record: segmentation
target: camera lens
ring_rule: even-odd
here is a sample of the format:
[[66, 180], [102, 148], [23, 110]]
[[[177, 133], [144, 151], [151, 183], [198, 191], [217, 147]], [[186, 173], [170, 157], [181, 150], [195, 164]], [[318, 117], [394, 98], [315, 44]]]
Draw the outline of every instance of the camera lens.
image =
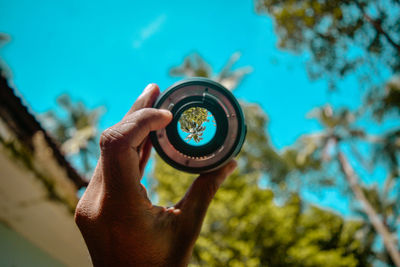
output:
[[161, 94], [154, 105], [155, 108], [168, 109], [174, 115], [171, 122], [166, 128], [151, 133], [150, 137], [157, 152], [168, 164], [180, 170], [192, 173], [201, 173], [214, 170], [222, 166], [239, 153], [245, 139], [246, 129], [243, 113], [233, 94], [221, 85], [208, 79], [202, 78], [191, 78], [174, 84]]

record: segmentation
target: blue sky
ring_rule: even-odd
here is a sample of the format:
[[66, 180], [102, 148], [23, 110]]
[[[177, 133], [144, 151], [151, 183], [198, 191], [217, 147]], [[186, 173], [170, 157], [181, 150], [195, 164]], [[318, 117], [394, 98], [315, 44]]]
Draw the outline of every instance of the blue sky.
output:
[[[234, 93], [239, 99], [260, 104], [269, 116], [270, 122], [268, 129], [274, 145], [279, 149], [291, 144], [302, 134], [319, 129], [319, 124], [304, 117], [313, 107], [322, 105], [329, 101], [339, 106], [344, 105], [356, 107], [361, 99], [357, 84], [353, 78], [341, 82], [349, 89], [329, 95], [324, 81], [310, 82], [305, 69], [306, 56], [278, 50], [272, 21], [264, 15], [256, 15], [253, 0], [217, 1], [206, 0], [200, 1], [92, 1], [49, 1], [0, 0], [0, 31], [11, 35], [12, 41], [2, 49], [1, 54], [11, 69], [13, 81], [22, 96], [34, 112], [40, 113], [56, 107], [56, 96], [66, 92], [76, 100], [82, 100], [90, 107], [105, 105], [107, 110], [101, 121], [101, 128], [109, 127], [120, 119], [148, 83], [155, 82], [162, 90], [179, 79], [168, 76], [168, 69], [181, 63], [184, 57], [192, 52], [199, 52], [217, 72], [234, 52], [238, 51], [243, 54], [236, 67], [251, 66], [254, 70]], [[317, 195], [306, 193], [308, 199], [347, 214], [347, 201], [338, 201], [340, 197], [336, 190]]]
[[193, 146], [199, 146], [204, 145], [211, 141], [215, 134], [217, 126], [214, 117], [210, 111], [208, 111], [207, 114], [208, 117], [206, 121], [205, 121], [200, 125], [205, 128], [204, 129], [201, 133], [200, 138], [198, 141], [194, 141], [196, 140], [190, 136], [190, 133], [183, 131], [180, 122], [178, 122], [178, 131], [180, 138], [185, 141], [189, 144]]

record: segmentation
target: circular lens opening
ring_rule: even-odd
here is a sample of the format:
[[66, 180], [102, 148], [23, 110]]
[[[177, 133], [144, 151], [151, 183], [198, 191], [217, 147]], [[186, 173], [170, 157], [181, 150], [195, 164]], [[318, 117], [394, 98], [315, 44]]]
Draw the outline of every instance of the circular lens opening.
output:
[[205, 108], [199, 107], [191, 107], [184, 111], [181, 115], [178, 122], [178, 132], [180, 137], [188, 144], [194, 146], [201, 146], [206, 144], [212, 140], [215, 134], [216, 130], [216, 122], [212, 113]]

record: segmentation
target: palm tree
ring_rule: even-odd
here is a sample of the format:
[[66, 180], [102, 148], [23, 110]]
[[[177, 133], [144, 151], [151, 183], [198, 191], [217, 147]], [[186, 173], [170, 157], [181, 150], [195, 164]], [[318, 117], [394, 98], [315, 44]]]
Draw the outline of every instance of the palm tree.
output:
[[50, 131], [54, 138], [60, 142], [62, 150], [67, 156], [72, 157], [78, 156], [80, 158], [82, 166], [77, 166], [88, 176], [93, 169], [95, 159], [98, 155], [98, 125], [100, 117], [103, 112], [104, 108], [100, 107], [90, 110], [81, 102], [73, 103], [68, 95], [65, 94], [58, 97], [57, 101], [60, 107], [67, 116], [59, 116], [59, 114], [54, 111], [49, 111], [43, 114], [39, 117], [46, 129]]
[[240, 52], [233, 53], [222, 69], [218, 74], [213, 73], [211, 66], [197, 53], [193, 53], [186, 57], [182, 65], [175, 67], [171, 68], [170, 73], [171, 76], [180, 77], [205, 77], [216, 81], [222, 84], [228, 89], [232, 91], [240, 84], [245, 76], [252, 72], [252, 68], [249, 66], [243, 67], [233, 70], [232, 69], [234, 64], [239, 60], [241, 55]]
[[[314, 110], [311, 115], [316, 117], [324, 127], [323, 132], [302, 136], [299, 150], [304, 154], [320, 157], [323, 162], [335, 161], [339, 163], [341, 173], [343, 174], [354, 196], [361, 205], [361, 210], [368, 217], [368, 222], [381, 237], [389, 255], [396, 266], [400, 266], [400, 254], [398, 250], [397, 241], [394, 235], [397, 226], [397, 222], [399, 211], [396, 205], [399, 196], [394, 200], [390, 198], [393, 187], [394, 177], [398, 176], [398, 166], [397, 154], [400, 149], [400, 131], [389, 132], [378, 136], [373, 136], [369, 135], [362, 129], [355, 126], [354, 127], [358, 114], [345, 109], [335, 112], [329, 104], [325, 106]], [[348, 157], [344, 151], [344, 147], [352, 146], [354, 152], [358, 149], [353, 144], [359, 140], [367, 142], [377, 150], [380, 151], [379, 155], [386, 162], [390, 162], [389, 176], [386, 181], [386, 185], [382, 194], [375, 190], [367, 189], [362, 183], [350, 162]], [[390, 228], [387, 223], [388, 217], [395, 217]], [[360, 153], [356, 153], [355, 157], [360, 156]]]

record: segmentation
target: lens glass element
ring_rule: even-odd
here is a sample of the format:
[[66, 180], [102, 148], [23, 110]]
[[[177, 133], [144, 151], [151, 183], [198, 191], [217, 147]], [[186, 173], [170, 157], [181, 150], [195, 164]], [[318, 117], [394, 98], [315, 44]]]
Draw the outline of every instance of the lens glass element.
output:
[[179, 136], [188, 144], [194, 146], [201, 146], [206, 144], [212, 140], [215, 134], [216, 130], [216, 123], [214, 117], [210, 111], [205, 108], [199, 107], [192, 107], [187, 109], [182, 113], [177, 124]]

